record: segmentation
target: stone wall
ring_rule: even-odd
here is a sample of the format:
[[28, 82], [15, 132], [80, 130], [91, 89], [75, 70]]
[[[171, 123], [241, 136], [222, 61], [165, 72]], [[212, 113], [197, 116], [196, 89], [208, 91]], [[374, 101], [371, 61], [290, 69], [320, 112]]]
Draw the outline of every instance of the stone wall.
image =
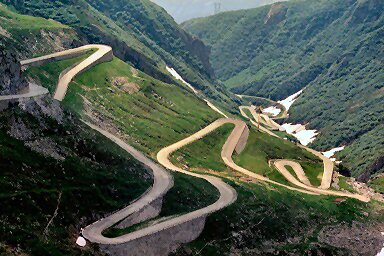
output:
[[146, 206], [141, 210], [131, 215], [122, 221], [117, 225], [117, 228], [123, 229], [139, 223], [146, 220], [157, 217], [160, 213], [162, 206], [163, 198], [161, 197]]
[[239, 154], [245, 149], [249, 135], [249, 129], [247, 125], [245, 125], [244, 129], [240, 138], [235, 148], [235, 152], [238, 154]]
[[185, 223], [165, 230], [152, 235], [148, 236], [126, 243], [114, 245], [100, 245], [101, 250], [108, 255], [115, 256], [165, 256], [176, 250], [180, 245], [195, 240], [200, 235], [204, 228], [206, 216]]

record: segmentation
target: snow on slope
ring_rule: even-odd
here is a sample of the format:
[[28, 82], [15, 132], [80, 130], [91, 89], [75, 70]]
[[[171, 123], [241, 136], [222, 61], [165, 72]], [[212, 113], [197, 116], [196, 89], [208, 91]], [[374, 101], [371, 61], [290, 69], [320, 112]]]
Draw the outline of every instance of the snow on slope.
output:
[[264, 114], [265, 113], [270, 114], [274, 117], [276, 117], [281, 111], [282, 110], [274, 106], [271, 106], [262, 110]]
[[286, 108], [287, 112], [292, 105], [297, 99], [299, 95], [303, 92], [303, 89], [299, 91], [283, 100], [277, 102], [283, 105]]

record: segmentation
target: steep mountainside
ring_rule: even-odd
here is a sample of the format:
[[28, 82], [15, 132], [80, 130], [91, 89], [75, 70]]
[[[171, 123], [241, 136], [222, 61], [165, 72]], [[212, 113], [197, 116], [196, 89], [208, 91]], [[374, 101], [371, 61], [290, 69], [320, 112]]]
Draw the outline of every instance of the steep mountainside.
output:
[[282, 2], [277, 0], [235, 0], [237, 1], [229, 0], [169, 0], [151, 0], [161, 6], [171, 14], [177, 22], [183, 22], [190, 19], [207, 16], [211, 15], [215, 13], [215, 3], [220, 3], [220, 7], [218, 11], [226, 11], [244, 9], [254, 8], [260, 6], [270, 4], [276, 2]]
[[[201, 41], [192, 37], [177, 25], [175, 21], [161, 8], [148, 0], [135, 1], [131, 0], [105, 2], [98, 0], [68, 0], [54, 1], [28, 0], [13, 6], [20, 12], [31, 15], [54, 19], [75, 29], [82, 39], [86, 39], [90, 43], [101, 43], [111, 45], [114, 49], [114, 54], [123, 60], [131, 63], [137, 68], [156, 78], [166, 82], [173, 81], [164, 67], [168, 65], [174, 68], [192, 84], [214, 98], [228, 99], [220, 89], [214, 86], [212, 69], [208, 60], [209, 50]], [[6, 3], [10, 1], [1, 0]]]
[[290, 95], [302, 88], [312, 81], [320, 74], [327, 71], [331, 64], [338, 60], [342, 60], [343, 56], [353, 53], [365, 42], [375, 45], [379, 34], [382, 28], [382, 14], [383, 6], [382, 1], [375, 0], [319, 1], [310, 0], [281, 3], [249, 10], [229, 12], [206, 18], [189, 21], [182, 25], [185, 29], [200, 38], [207, 44], [212, 46], [211, 61], [217, 76], [229, 87], [234, 88], [235, 92], [253, 95], [265, 96], [277, 99]]
[[[98, 66], [79, 77], [79, 86], [71, 85], [66, 102], [61, 104], [49, 95], [12, 102], [0, 102], [8, 108], [0, 111], [0, 199], [1, 217], [0, 232], [0, 255], [104, 255], [96, 245], [88, 244], [84, 249], [75, 244], [81, 228], [123, 207], [143, 194], [153, 182], [152, 174], [135, 159], [108, 139], [84, 125], [81, 121], [84, 108], [91, 114], [97, 115], [100, 126], [118, 128], [112, 131], [152, 156], [160, 147], [170, 143], [176, 138], [181, 138], [219, 117], [203, 101], [177, 84], [166, 84], [138, 70], [115, 57], [114, 60]], [[0, 84], [1, 94], [8, 95], [17, 91], [26, 84], [26, 76], [53, 92], [61, 71], [73, 65], [87, 56], [82, 56], [39, 67], [29, 68], [22, 74], [17, 57], [37, 55], [70, 47], [67, 42], [86, 39], [69, 27], [50, 20], [18, 14], [0, 5], [0, 19], [7, 21], [1, 24], [0, 47]], [[181, 175], [175, 175], [175, 185], [164, 200], [173, 203], [168, 209], [186, 212], [206, 206], [217, 191], [203, 181]], [[100, 89], [96, 92], [86, 86], [95, 86], [99, 83]], [[163, 214], [168, 215], [166, 207]], [[180, 198], [181, 192], [186, 198]], [[114, 106], [109, 101], [116, 102]], [[116, 127], [111, 120], [116, 121]]]
[[[290, 111], [290, 121], [310, 123], [308, 127], [320, 129], [320, 135], [314, 145], [317, 149], [326, 150], [337, 146], [348, 145], [347, 149], [339, 155], [355, 176], [372, 171], [371, 167], [383, 154], [383, 92], [384, 81], [383, 62], [384, 57], [383, 53], [384, 5], [381, 0], [348, 1], [326, 0], [318, 1], [310, 0], [280, 3], [251, 10], [223, 13], [212, 17], [189, 21], [183, 25], [185, 29], [199, 37], [212, 48], [211, 60], [217, 76], [236, 93], [253, 95], [276, 99], [282, 99], [306, 87], [303, 94]], [[381, 164], [375, 167], [375, 172], [384, 170]]]
[[[87, 241], [83, 248], [76, 243], [82, 228], [130, 204], [153, 184], [152, 172], [107, 138], [86, 126], [81, 120], [86, 120], [112, 133], [154, 160], [160, 149], [185, 138], [221, 117], [189, 89], [178, 82], [166, 83], [147, 74], [115, 56], [112, 60], [101, 63], [78, 75], [70, 83], [65, 99], [61, 102], [54, 100], [50, 94], [29, 98], [0, 102], [6, 109], [0, 112], [0, 255], [67, 256], [104, 255], [102, 246]], [[226, 166], [221, 156], [222, 146], [233, 129], [230, 124], [177, 151], [170, 157], [173, 163], [191, 172], [208, 174], [222, 179], [237, 191], [237, 200], [227, 208], [208, 216], [204, 230], [194, 242], [181, 246], [173, 255], [365, 255], [373, 255], [382, 247], [383, 237], [378, 230], [383, 230], [383, 204], [374, 200], [368, 203], [350, 199], [305, 194], [276, 185], [257, 181]], [[23, 68], [21, 75], [14, 50], [23, 57], [42, 54], [87, 43], [91, 39], [76, 25], [67, 26], [51, 20], [21, 15], [7, 8], [1, 16], [1, 37], [11, 55], [0, 62], [0, 70], [8, 76], [0, 80], [0, 87], [15, 91], [17, 83], [9, 83], [7, 77], [17, 77], [13, 81], [25, 81], [23, 76], [47, 89], [51, 94], [55, 91], [60, 74], [91, 55], [94, 49], [74, 58]], [[273, 137], [254, 128], [250, 128], [247, 146], [241, 154], [234, 156], [234, 160], [251, 171], [285, 184], [290, 184], [271, 164], [271, 159], [291, 159], [299, 162], [313, 184], [321, 184], [322, 160], [289, 141]], [[124, 228], [114, 226], [105, 231], [102, 235], [114, 237], [208, 206], [219, 197], [218, 190], [206, 181], [172, 171], [174, 185], [165, 196], [159, 217]], [[164, 253], [164, 243], [152, 240], [152, 235], [142, 240], [143, 248], [135, 242], [121, 245], [130, 254], [133, 247], [147, 251], [157, 247]], [[356, 191], [345, 181], [332, 189]], [[53, 15], [73, 17], [60, 9], [47, 9]], [[191, 234], [184, 226], [178, 226], [183, 234]], [[168, 242], [172, 235], [160, 232], [165, 236], [163, 241]], [[374, 182], [379, 190], [381, 180]], [[60, 2], [44, 1], [47, 5]], [[117, 53], [123, 49], [116, 44]], [[142, 218], [141, 210], [135, 217]], [[157, 211], [151, 205], [149, 212]], [[177, 245], [172, 244], [172, 249], [176, 250]], [[141, 46], [137, 40], [135, 47]], [[89, 17], [84, 13], [82, 19]], [[60, 1], [66, 4], [72, 1]]]

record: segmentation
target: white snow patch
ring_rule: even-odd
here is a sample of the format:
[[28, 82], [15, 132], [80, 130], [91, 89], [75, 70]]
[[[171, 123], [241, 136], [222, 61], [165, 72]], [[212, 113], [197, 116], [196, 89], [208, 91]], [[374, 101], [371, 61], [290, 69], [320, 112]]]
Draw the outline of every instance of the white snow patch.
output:
[[381, 250], [376, 256], [384, 256], [384, 245], [383, 243], [383, 248]]
[[[333, 161], [337, 160], [335, 158], [330, 158], [333, 156], [334, 156], [335, 153], [340, 151], [344, 150], [345, 146], [340, 146], [342, 147], [337, 147], [325, 152], [322, 152], [322, 153], [325, 157], [329, 158]], [[331, 159], [335, 159], [336, 160], [333, 160]]]
[[186, 85], [187, 85], [196, 95], [198, 92], [191, 84], [187, 82], [178, 74], [176, 70], [167, 66], [166, 67], [167, 71], [176, 79], [179, 80]]
[[292, 105], [297, 99], [299, 95], [303, 92], [303, 89], [299, 91], [283, 100], [277, 102], [283, 105], [286, 108], [287, 112]]
[[274, 117], [278, 115], [281, 111], [282, 110], [274, 106], [272, 106], [267, 108], [266, 108], [261, 111], [264, 113], [270, 114]]
[[[384, 245], [383, 243], [383, 247], [380, 252], [377, 252], [379, 253], [375, 256], [384, 256]], [[384, 236], [384, 232], [381, 232], [381, 235]]]
[[307, 145], [315, 140], [318, 134], [317, 130], [307, 130], [305, 126], [300, 124], [296, 124], [286, 123], [281, 126], [285, 129], [285, 130], [287, 133], [292, 135], [298, 139], [302, 145], [307, 146]]
[[80, 247], [84, 247], [86, 244], [86, 240], [81, 236], [79, 236], [76, 241], [76, 244], [80, 246]]

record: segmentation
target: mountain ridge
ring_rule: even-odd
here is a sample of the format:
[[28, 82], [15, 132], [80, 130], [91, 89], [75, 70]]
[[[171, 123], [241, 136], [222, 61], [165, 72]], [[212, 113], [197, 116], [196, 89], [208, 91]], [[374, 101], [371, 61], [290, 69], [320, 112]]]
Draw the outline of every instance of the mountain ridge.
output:
[[[48, 2], [40, 0], [26, 0], [23, 5], [13, 4], [13, 8], [22, 13], [56, 20], [72, 28], [83, 39], [88, 43], [105, 44], [111, 45], [114, 49], [115, 55], [123, 60], [131, 63], [137, 68], [156, 78], [169, 83], [173, 80], [166, 70], [165, 65], [171, 66], [184, 76], [186, 80], [198, 88], [213, 96], [228, 102], [228, 95], [223, 94], [215, 84], [212, 70], [208, 59], [209, 49], [198, 39], [192, 37], [178, 26], [174, 21], [164, 10], [148, 0], [142, 0], [134, 2], [128, 0], [120, 1], [114, 1], [107, 5], [99, 0], [77, 0]], [[12, 5], [13, 1], [0, 0], [4, 3]], [[135, 14], [131, 14], [133, 9]]]
[[377, 161], [383, 153], [381, 140], [372, 140], [381, 136], [363, 136], [375, 128], [376, 133], [380, 133], [384, 115], [382, 111], [381, 103], [383, 99], [383, 50], [383, 36], [384, 18], [382, 14], [384, 10], [383, 3], [377, 0], [317, 1], [291, 1], [253, 9], [219, 14], [211, 17], [193, 20], [182, 24], [185, 29], [201, 39], [212, 48], [211, 61], [218, 78], [235, 93], [259, 96], [276, 100], [280, 100], [304, 88], [304, 92], [290, 109], [291, 115], [287, 121], [308, 124], [309, 129], [320, 129], [320, 135], [312, 146], [319, 150], [325, 151], [335, 147], [347, 146], [346, 150], [337, 154], [356, 177], [365, 176], [372, 171], [369, 165]]

